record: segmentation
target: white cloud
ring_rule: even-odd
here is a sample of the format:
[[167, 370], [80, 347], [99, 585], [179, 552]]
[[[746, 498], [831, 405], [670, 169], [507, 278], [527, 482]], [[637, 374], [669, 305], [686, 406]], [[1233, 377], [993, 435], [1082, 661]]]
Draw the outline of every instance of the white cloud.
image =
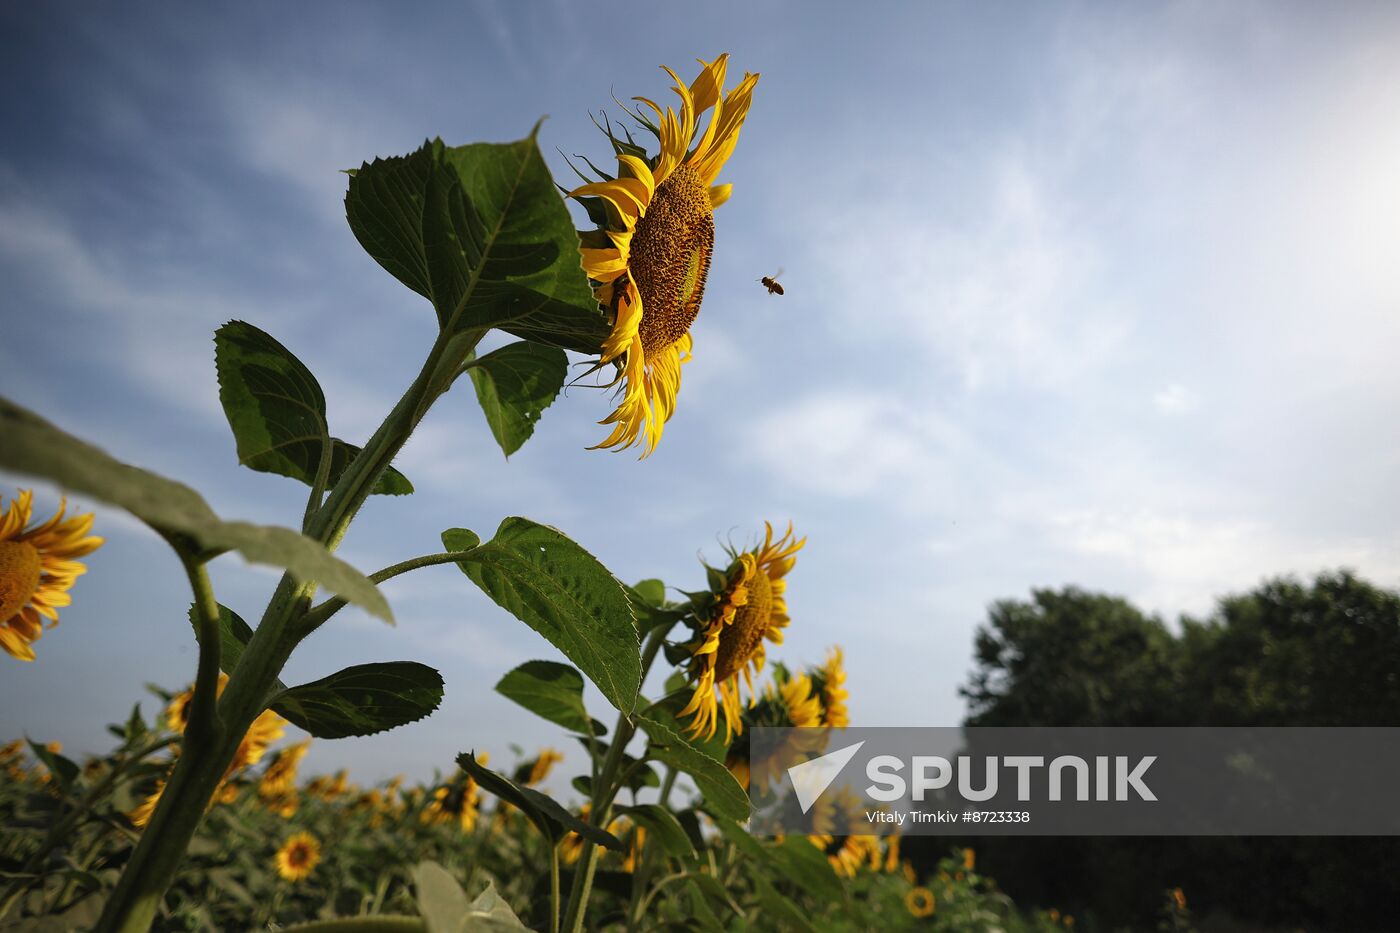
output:
[[1152, 398], [1153, 404], [1158, 413], [1169, 416], [1183, 414], [1193, 409], [1196, 405], [1196, 399], [1193, 393], [1178, 383], [1173, 383], [1155, 393]]
[[801, 485], [815, 492], [844, 496], [890, 495], [896, 485], [902, 485], [928, 468], [929, 444], [938, 433], [953, 441], [948, 425], [918, 413], [894, 397], [856, 391], [824, 391], [800, 399], [765, 415], [749, 428], [745, 449], [776, 478]]

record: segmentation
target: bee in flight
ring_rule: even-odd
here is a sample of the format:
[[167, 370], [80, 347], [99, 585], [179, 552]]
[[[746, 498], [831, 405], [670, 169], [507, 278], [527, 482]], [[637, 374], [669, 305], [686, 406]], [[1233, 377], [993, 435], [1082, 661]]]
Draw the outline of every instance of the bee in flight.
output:
[[784, 288], [777, 280], [782, 274], [784, 270], [780, 269], [777, 273], [772, 276], [766, 276], [759, 279], [761, 283], [767, 290], [769, 294], [776, 294], [780, 296], [784, 295]]

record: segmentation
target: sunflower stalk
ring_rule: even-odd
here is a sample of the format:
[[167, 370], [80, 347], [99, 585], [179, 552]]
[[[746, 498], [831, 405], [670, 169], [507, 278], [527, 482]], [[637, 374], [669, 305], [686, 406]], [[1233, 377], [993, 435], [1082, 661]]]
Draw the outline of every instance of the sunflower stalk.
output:
[[[612, 802], [622, 784], [620, 771], [625, 755], [625, 748], [635, 734], [637, 728], [628, 713], [622, 712], [619, 716], [607, 755], [598, 778], [594, 783], [590, 814], [592, 824], [605, 830], [610, 820]], [[582, 930], [599, 852], [599, 845], [585, 841], [579, 862], [575, 869], [567, 912], [563, 927], [569, 933], [578, 933]], [[641, 683], [645, 680], [662, 645], [669, 626], [655, 628], [650, 634], [643, 648], [641, 658]]]
[[[181, 754], [154, 811], [95, 928], [98, 933], [137, 933], [148, 930], [189, 844], [248, 728], [263, 710], [289, 656], [308, 631], [298, 622], [306, 617], [317, 586], [284, 574], [220, 697], [208, 746], [198, 754]], [[306, 524], [309, 534], [334, 552], [375, 484], [438, 397], [446, 392], [483, 332], [476, 330], [454, 334], [440, 332], [418, 375]], [[192, 570], [183, 551], [177, 547], [195, 588], [200, 624], [200, 678], [194, 698], [213, 697], [217, 689], [198, 689], [211, 679], [216, 686], [219, 666], [218, 610], [202, 563]], [[193, 727], [194, 711], [188, 741], [203, 741]], [[213, 637], [207, 637], [211, 619]]]

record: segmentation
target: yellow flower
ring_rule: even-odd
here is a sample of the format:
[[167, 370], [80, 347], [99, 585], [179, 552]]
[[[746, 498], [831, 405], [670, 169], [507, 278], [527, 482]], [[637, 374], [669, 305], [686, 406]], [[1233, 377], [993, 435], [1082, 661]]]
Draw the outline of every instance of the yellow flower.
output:
[[152, 793], [139, 805], [127, 814], [133, 825], [139, 828], [143, 828], [148, 824], [161, 797], [165, 786], [165, 781], [161, 780], [156, 783]]
[[302, 880], [310, 875], [320, 860], [320, 845], [317, 839], [309, 833], [301, 832], [290, 836], [276, 854], [275, 861], [278, 873], [285, 880], [295, 882]]
[[298, 768], [310, 745], [309, 738], [281, 750], [269, 765], [259, 782], [258, 795], [266, 802], [285, 797], [294, 792]]
[[971, 871], [975, 869], [976, 861], [976, 857], [975, 850], [971, 848], [964, 848], [962, 851], [962, 862], [963, 866], [966, 871]]
[[541, 751], [539, 755], [532, 764], [529, 773], [524, 782], [528, 786], [534, 786], [545, 780], [552, 769], [553, 765], [563, 760], [564, 756], [555, 749], [547, 747]]
[[217, 793], [216, 800], [220, 803], [227, 805], [232, 804], [237, 800], [240, 789], [238, 785], [230, 782], [224, 785], [221, 790]]
[[[230, 788], [228, 782], [241, 771], [257, 763], [262, 757], [268, 747], [282, 737], [287, 721], [271, 710], [264, 710], [253, 722], [241, 740], [220, 781], [211, 802], [229, 802]], [[187, 727], [195, 688], [192, 686], [173, 698], [166, 710], [166, 721], [169, 728], [182, 735]], [[154, 792], [139, 806], [127, 815], [137, 827], [146, 826], [164, 789], [164, 781], [158, 783]], [[220, 697], [228, 681], [228, 675], [220, 673], [215, 695]], [[232, 796], [236, 797], [237, 791], [233, 789]]]
[[[824, 748], [826, 732], [788, 733], [780, 746], [772, 749], [763, 760], [755, 760], [750, 747], [739, 728], [740, 735], [730, 746], [726, 754], [725, 764], [746, 790], [753, 780], [758, 791], [763, 792], [790, 767]], [[821, 726], [822, 709], [809, 676], [803, 673], [765, 686], [762, 698], [741, 717], [741, 723], [790, 728], [815, 729]]]
[[884, 863], [884, 871], [888, 873], [894, 872], [899, 867], [900, 847], [900, 835], [892, 835], [887, 837], [886, 846], [886, 857]]
[[1187, 900], [1182, 888], [1177, 887], [1171, 890], [1172, 899], [1177, 909], [1183, 911], [1187, 909]]
[[[660, 153], [651, 157], [630, 139], [620, 140], [607, 131], [616, 153], [619, 176], [581, 186], [569, 194], [585, 203], [601, 229], [583, 234], [583, 268], [595, 284], [595, 295], [612, 317], [612, 330], [602, 347], [599, 363], [618, 365], [622, 401], [602, 424], [614, 424], [611, 434], [596, 447], [625, 448], [641, 443], [644, 457], [654, 449], [675, 406], [683, 364], [691, 358], [692, 339], [689, 330], [699, 312], [714, 243], [713, 209], [729, 198], [731, 185], [715, 185], [718, 174], [733, 151], [750, 106], [758, 75], [747, 73], [737, 87], [724, 93], [728, 53], [711, 62], [702, 61], [700, 75], [688, 86], [668, 67], [680, 105], [679, 112], [642, 97], [635, 98], [655, 113], [655, 123], [638, 111], [634, 115], [658, 137]], [[703, 133], [699, 130], [704, 113], [714, 108]]]
[[284, 733], [287, 721], [271, 710], [264, 710], [252, 723], [240, 744], [225, 773], [224, 780], [231, 778], [234, 774], [259, 762], [269, 746], [280, 739]]
[[742, 731], [740, 688], [741, 673], [748, 686], [751, 706], [754, 700], [752, 675], [761, 672], [766, 658], [764, 638], [776, 644], [782, 641], [782, 629], [789, 624], [785, 596], [785, 577], [795, 564], [795, 553], [805, 545], [805, 538], [795, 541], [790, 524], [784, 536], [775, 542], [772, 526], [767, 524], [764, 544], [742, 553], [734, 554], [696, 639], [688, 645], [692, 656], [688, 670], [695, 689], [691, 701], [677, 716], [694, 716], [688, 731], [691, 737], [713, 737], [717, 729], [717, 711], [722, 707], [725, 718], [727, 743], [736, 731]]
[[867, 825], [864, 803], [848, 789], [843, 788], [835, 794], [819, 797], [813, 808], [812, 823], [815, 833], [807, 837], [812, 844], [823, 851], [836, 874], [844, 878], [854, 878], [863, 865], [878, 866], [879, 850], [879, 837], [867, 834], [851, 834], [863, 823]]
[[646, 841], [646, 828], [639, 825], [634, 827], [626, 855], [622, 863], [621, 870], [628, 873], [634, 873]]
[[910, 914], [917, 918], [925, 918], [931, 916], [935, 911], [936, 902], [933, 893], [926, 887], [918, 886], [912, 888], [905, 896], [905, 903]]
[[0, 747], [0, 764], [7, 764], [13, 760], [22, 757], [24, 745], [23, 740], [16, 739]]
[[843, 686], [846, 679], [843, 663], [843, 653], [841, 647], [832, 647], [829, 652], [827, 660], [817, 674], [820, 684], [824, 724], [836, 728], [846, 728], [849, 724], [849, 716], [846, 703], [849, 693]]
[[[470, 832], [476, 825], [479, 812], [480, 788], [470, 775], [460, 772], [456, 779], [435, 789], [432, 798], [420, 814], [420, 822], [427, 825], [459, 822], [462, 832]], [[480, 754], [476, 759], [484, 765], [488, 759], [488, 755]]]
[[22, 490], [0, 517], [0, 649], [23, 661], [33, 661], [36, 657], [31, 645], [42, 636], [44, 618], [52, 628], [58, 621], [58, 609], [72, 603], [68, 591], [87, 567], [76, 559], [90, 554], [103, 544], [104, 538], [88, 535], [94, 519], [91, 513], [64, 519], [66, 501], [62, 502], [56, 514], [47, 522], [28, 529], [32, 511], [32, 490]]
[[341, 769], [333, 776], [319, 776], [311, 780], [306, 788], [306, 792], [312, 796], [317, 797], [329, 802], [337, 799], [349, 791], [348, 774], [347, 769]]

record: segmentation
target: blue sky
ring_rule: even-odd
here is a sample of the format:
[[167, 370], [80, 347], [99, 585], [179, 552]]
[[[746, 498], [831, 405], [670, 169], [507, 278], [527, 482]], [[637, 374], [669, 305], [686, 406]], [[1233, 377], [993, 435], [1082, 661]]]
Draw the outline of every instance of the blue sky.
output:
[[[750, 119], [724, 175], [736, 194], [717, 214], [717, 250], [677, 413], [651, 460], [587, 450], [610, 406], [600, 392], [576, 387], [545, 413], [535, 438], [507, 464], [492, 443], [469, 389], [445, 396], [396, 463], [419, 488], [408, 500], [372, 500], [341, 551], [365, 571], [436, 549], [442, 528], [465, 525], [485, 535], [514, 513], [560, 526], [627, 581], [654, 576], [691, 590], [704, 581], [696, 556], [790, 518], [810, 541], [789, 581], [792, 628], [777, 658], [799, 665], [843, 644], [857, 725], [956, 724], [975, 631], [989, 602], [1068, 582], [1121, 594], [1171, 619], [1274, 574], [1351, 566], [1384, 586], [1400, 585], [1400, 442], [1395, 431], [1400, 337], [1400, 9], [1388, 4], [865, 4], [444, 3], [406, 17], [396, 5], [245, 3], [233, 14], [164, 5], [5, 5], [0, 20], [0, 276], [4, 282], [0, 391], [115, 454], [196, 486], [223, 515], [293, 525], [305, 498], [299, 484], [239, 468], [214, 384], [211, 333], [226, 319], [245, 319], [273, 333], [311, 367], [326, 389], [334, 432], [364, 439], [415, 373], [435, 328], [431, 309], [363, 254], [343, 221], [344, 168], [441, 136], [450, 143], [518, 139], [544, 114], [543, 147], [604, 157], [606, 148], [586, 116], [618, 96], [667, 94], [662, 62], [691, 77], [694, 58], [732, 51], [734, 69], [763, 72]], [[562, 736], [491, 691], [509, 667], [556, 652], [444, 566], [389, 583], [396, 629], [347, 610], [300, 648], [283, 679], [300, 683], [356, 662], [414, 658], [444, 671], [447, 700], [431, 719], [375, 738], [315, 743], [311, 768], [350, 766], [359, 780], [446, 768], [459, 750], [562, 745]], [[79, 753], [107, 748], [103, 724], [123, 717], [148, 680], [178, 688], [192, 677], [195, 654], [178, 563], [150, 532], [117, 512], [99, 509], [104, 546], [31, 666], [0, 657], [0, 739], [25, 731]], [[220, 600], [255, 619], [276, 577], [226, 557], [213, 565]], [[782, 267], [787, 297], [769, 297], [755, 280]]]

